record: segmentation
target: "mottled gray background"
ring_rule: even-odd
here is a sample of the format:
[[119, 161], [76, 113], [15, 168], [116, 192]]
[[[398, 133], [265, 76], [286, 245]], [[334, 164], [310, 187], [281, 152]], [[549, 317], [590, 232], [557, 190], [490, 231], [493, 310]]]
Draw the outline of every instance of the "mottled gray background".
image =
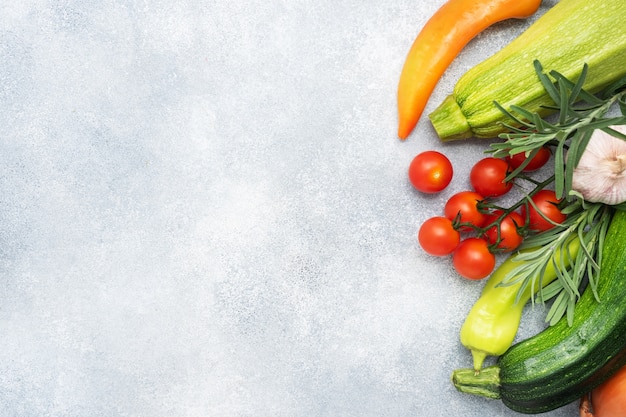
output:
[[[381, 1], [343, 0], [202, 1], [198, 0], [6, 0], [0, 6], [0, 413], [1, 417], [36, 416], [236, 417], [515, 416], [499, 402], [458, 394], [448, 380], [453, 369], [470, 365], [469, 353], [458, 343], [458, 329], [483, 284], [459, 279], [447, 260], [429, 258], [416, 246], [418, 224], [439, 211], [449, 194], [467, 187], [468, 166], [483, 155], [485, 141], [441, 145], [425, 119], [406, 143], [396, 139], [395, 93], [401, 66], [416, 33], [444, 0]], [[475, 39], [445, 74], [429, 104], [428, 113], [450, 92], [457, 77], [520, 33], [533, 20], [500, 24]], [[430, 148], [448, 153], [457, 170], [451, 187], [438, 196], [422, 197], [409, 185], [405, 171], [414, 155]], [[520, 335], [529, 335], [541, 327], [541, 306], [526, 314]], [[575, 405], [548, 415], [574, 417]], [[539, 13], [555, 3], [546, 0]]]

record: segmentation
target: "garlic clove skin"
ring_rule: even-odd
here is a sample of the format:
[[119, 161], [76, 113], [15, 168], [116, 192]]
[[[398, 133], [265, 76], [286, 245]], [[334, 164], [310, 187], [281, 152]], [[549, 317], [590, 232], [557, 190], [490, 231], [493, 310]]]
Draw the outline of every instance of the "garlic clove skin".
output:
[[[582, 155], [578, 165], [573, 172], [572, 189], [580, 193], [586, 201], [615, 205], [626, 201], [626, 141], [597, 129], [593, 134], [587, 146]], [[626, 135], [626, 125], [617, 125], [610, 128]]]

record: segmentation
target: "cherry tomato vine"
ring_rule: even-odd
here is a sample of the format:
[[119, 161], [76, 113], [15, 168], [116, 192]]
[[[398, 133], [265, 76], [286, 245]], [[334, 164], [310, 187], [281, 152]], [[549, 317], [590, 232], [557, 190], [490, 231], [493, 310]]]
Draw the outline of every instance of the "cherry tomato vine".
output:
[[[562, 199], [557, 198], [554, 191], [547, 188], [554, 180], [554, 175], [540, 182], [527, 174], [541, 169], [551, 157], [551, 151], [547, 145], [527, 155], [520, 153], [508, 158], [485, 157], [476, 162], [471, 169], [468, 179], [472, 189], [460, 191], [448, 198], [441, 213], [426, 220], [419, 229], [418, 241], [424, 251], [433, 256], [450, 256], [455, 270], [464, 278], [476, 280], [488, 277], [495, 267], [497, 254], [516, 251], [527, 236], [548, 230], [562, 223], [568, 217], [562, 211]], [[447, 156], [435, 151], [426, 151], [414, 158], [409, 169], [409, 180], [417, 190], [426, 193], [439, 192], [446, 188], [452, 179], [453, 168]], [[498, 204], [499, 200], [522, 182], [532, 185], [529, 190], [523, 192], [524, 196], [512, 204], [505, 206]]]

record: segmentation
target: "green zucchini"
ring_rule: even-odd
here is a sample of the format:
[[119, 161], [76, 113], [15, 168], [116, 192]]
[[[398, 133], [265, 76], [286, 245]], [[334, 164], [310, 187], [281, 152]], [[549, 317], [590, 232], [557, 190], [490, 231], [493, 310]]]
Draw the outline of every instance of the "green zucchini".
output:
[[538, 78], [533, 63], [536, 59], [546, 68], [557, 71], [569, 79], [578, 79], [585, 63], [590, 67], [584, 87], [589, 93], [596, 93], [626, 75], [626, 8], [623, 1], [589, 0], [560, 0], [518, 37], [509, 44], [465, 73], [458, 81], [452, 93], [428, 117], [441, 140], [446, 141], [473, 137], [484, 138], [493, 138], [506, 131], [503, 122], [512, 122], [494, 105], [495, 101], [508, 111], [514, 105], [545, 116], [553, 111], [545, 106], [554, 106], [554, 102], [546, 92]]
[[626, 363], [626, 211], [616, 211], [604, 241], [602, 263], [597, 287], [599, 303], [588, 285], [576, 306], [574, 322], [569, 326], [565, 318], [534, 336], [514, 345], [498, 358], [497, 364], [483, 369], [478, 373], [473, 369], [462, 369], [454, 371], [452, 378], [454, 385], [460, 391], [492, 398], [500, 398], [507, 407], [522, 413], [535, 414], [549, 411], [573, 402], [607, 379]]

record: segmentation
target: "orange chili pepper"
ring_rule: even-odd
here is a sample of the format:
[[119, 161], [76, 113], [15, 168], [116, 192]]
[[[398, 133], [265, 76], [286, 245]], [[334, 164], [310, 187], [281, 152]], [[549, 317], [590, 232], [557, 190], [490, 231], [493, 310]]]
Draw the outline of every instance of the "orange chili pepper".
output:
[[399, 122], [398, 135], [400, 139], [405, 140], [416, 125], [433, 90], [446, 69], [466, 45], [478, 34], [493, 24], [511, 18], [522, 19], [533, 15], [539, 8], [541, 0], [449, 0], [431, 17], [416, 38], [407, 56], [400, 78], [398, 89], [398, 102]]

